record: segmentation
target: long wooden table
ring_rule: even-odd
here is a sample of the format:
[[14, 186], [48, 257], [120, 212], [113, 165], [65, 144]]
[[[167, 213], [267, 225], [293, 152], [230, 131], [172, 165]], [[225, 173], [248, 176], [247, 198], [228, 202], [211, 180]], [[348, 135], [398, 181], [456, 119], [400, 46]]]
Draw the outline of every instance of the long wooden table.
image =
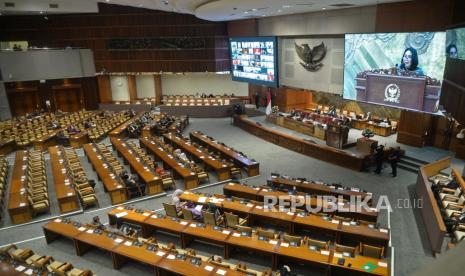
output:
[[281, 146], [288, 149], [314, 158], [358, 171], [362, 170], [366, 162], [367, 154], [359, 155], [354, 154], [328, 146], [322, 145], [286, 134], [286, 133], [262, 126], [244, 116], [234, 116], [234, 124], [244, 130], [271, 143]]
[[122, 156], [126, 163], [130, 165], [131, 171], [136, 172], [140, 179], [146, 184], [147, 188], [147, 193], [151, 195], [163, 192], [162, 178], [155, 173], [155, 172], [145, 165], [141, 163], [139, 157], [135, 156], [133, 150], [129, 149], [126, 143], [119, 138], [110, 137], [110, 140], [114, 148], [117, 152], [119, 156]]
[[199, 181], [198, 177], [196, 173], [187, 168], [182, 167], [173, 157], [173, 156], [169, 154], [161, 148], [156, 145], [156, 143], [148, 138], [139, 138], [140, 146], [146, 148], [147, 152], [151, 152], [154, 156], [163, 162], [163, 168], [169, 167], [174, 171], [173, 175], [176, 179], [180, 177], [184, 179], [185, 189], [191, 189], [196, 187], [199, 185]]
[[117, 204], [123, 202], [127, 200], [127, 194], [126, 189], [124, 184], [119, 182], [117, 179], [118, 176], [114, 175], [109, 169], [107, 164], [103, 161], [103, 156], [99, 154], [93, 144], [87, 144], [83, 146], [83, 147], [87, 157], [90, 163], [91, 163], [99, 178], [102, 182], [106, 191], [110, 194], [112, 204]]
[[68, 176], [69, 173], [65, 165], [65, 160], [60, 157], [61, 152], [57, 146], [48, 148], [50, 156], [50, 161], [52, 168], [52, 172], [54, 180], [55, 189], [56, 197], [59, 203], [60, 213], [65, 213], [74, 211], [79, 209], [79, 202], [77, 194], [75, 190], [72, 186], [71, 180]]
[[[307, 265], [326, 268], [331, 271], [335, 271], [341, 269], [356, 275], [389, 275], [389, 265], [386, 259], [376, 259], [357, 255], [353, 258], [342, 256], [332, 250], [311, 251], [308, 247], [304, 246], [295, 247], [281, 240], [262, 240], [254, 233], [250, 238], [235, 230], [207, 225], [181, 219], [177, 219], [157, 214], [152, 211], [134, 209], [130, 210], [121, 206], [111, 211], [109, 215], [110, 224], [115, 224], [124, 221], [141, 226], [144, 237], [151, 237], [154, 231], [162, 231], [172, 233], [180, 237], [183, 249], [193, 240], [204, 240], [224, 247], [224, 258], [229, 260], [233, 248], [243, 248], [247, 250], [267, 255], [271, 257], [272, 268], [276, 269], [280, 258], [290, 258], [303, 262]], [[342, 266], [337, 264], [338, 257], [345, 259], [345, 265]], [[368, 262], [374, 264], [374, 267], [366, 268]], [[333, 262], [333, 258], [337, 258], [335, 262]]]
[[370, 205], [372, 202], [372, 193], [368, 192], [363, 192], [356, 188], [347, 189], [339, 188], [330, 185], [320, 184], [315, 182], [309, 181], [305, 181], [288, 179], [281, 177], [271, 176], [267, 181], [271, 183], [277, 187], [284, 186], [284, 187], [292, 190], [295, 186], [297, 191], [305, 192], [310, 194], [321, 195], [330, 195], [338, 197], [341, 196], [345, 199], [349, 200], [353, 197], [359, 197], [364, 200], [366, 200]]
[[239, 167], [244, 168], [247, 172], [249, 176], [254, 176], [259, 174], [259, 163], [255, 161], [251, 160], [239, 153], [235, 151], [228, 147], [224, 146], [220, 144], [216, 141], [212, 140], [205, 135], [198, 131], [190, 133], [190, 139], [205, 146], [218, 152], [222, 155], [233, 160], [235, 165]]
[[97, 248], [106, 252], [110, 253], [114, 269], [119, 269], [129, 260], [138, 262], [153, 267], [155, 275], [160, 275], [164, 272], [170, 272], [182, 275], [199, 275], [203, 276], [224, 275], [245, 275], [245, 274], [229, 268], [225, 268], [202, 260], [199, 266], [191, 263], [191, 257], [186, 256], [185, 260], [179, 259], [175, 254], [164, 249], [158, 248], [151, 249], [145, 244], [136, 244], [134, 239], [115, 234], [109, 236], [107, 232], [97, 233], [93, 227], [88, 225], [74, 224], [75, 222], [65, 223], [60, 218], [46, 223], [43, 228], [47, 243], [50, 243], [60, 237], [65, 237], [73, 241], [77, 255], [82, 256], [93, 247]]
[[[330, 204], [323, 199], [319, 200], [315, 197], [310, 197], [310, 195], [302, 192], [291, 195], [286, 192], [278, 191], [263, 187], [255, 187], [233, 183], [229, 183], [223, 186], [223, 193], [228, 196], [242, 197], [248, 199], [263, 202], [265, 197], [278, 199], [278, 205], [281, 201], [289, 206], [290, 202], [302, 203], [303, 205], [296, 206], [297, 208], [304, 209], [308, 206], [315, 208], [320, 207], [324, 210], [332, 210]], [[336, 206], [337, 209], [328, 213], [337, 215], [348, 218], [359, 219], [376, 223], [378, 216], [378, 212], [375, 210], [366, 210], [362, 207], [360, 211], [346, 203], [338, 202]]]
[[196, 194], [186, 190], [179, 198], [184, 201], [190, 201], [199, 204], [205, 205], [211, 203], [230, 212], [243, 215], [246, 214], [250, 225], [258, 225], [262, 222], [277, 224], [287, 227], [289, 233], [294, 234], [297, 229], [302, 230], [308, 229], [318, 231], [339, 243], [358, 245], [359, 242], [366, 242], [373, 245], [383, 246], [387, 249], [389, 242], [389, 230], [384, 228], [372, 228], [363, 224], [359, 225], [353, 225], [348, 222], [333, 219], [331, 220], [326, 220], [322, 217], [312, 214], [302, 215], [290, 211], [270, 210], [265, 209], [263, 204], [258, 205], [247, 202], [240, 202], [222, 198], [210, 197], [200, 194]]
[[219, 182], [231, 178], [231, 166], [224, 164], [219, 160], [200, 150], [195, 147], [190, 143], [171, 133], [168, 133], [163, 135], [168, 141], [176, 147], [181, 149], [196, 159], [196, 161], [201, 161], [204, 165], [205, 171], [208, 171], [208, 167], [212, 169], [216, 172]]
[[129, 125], [134, 122], [141, 117], [142, 117], [145, 112], [138, 112], [137, 114], [130, 119], [123, 123], [119, 126], [108, 133], [109, 136], [112, 137], [123, 138], [128, 136], [127, 132], [126, 130]]
[[16, 153], [14, 167], [11, 180], [10, 187], [8, 205], [8, 210], [12, 224], [24, 223], [32, 220], [32, 208], [29, 203], [27, 196], [27, 178], [26, 171], [28, 159], [27, 158], [27, 151], [17, 151]]

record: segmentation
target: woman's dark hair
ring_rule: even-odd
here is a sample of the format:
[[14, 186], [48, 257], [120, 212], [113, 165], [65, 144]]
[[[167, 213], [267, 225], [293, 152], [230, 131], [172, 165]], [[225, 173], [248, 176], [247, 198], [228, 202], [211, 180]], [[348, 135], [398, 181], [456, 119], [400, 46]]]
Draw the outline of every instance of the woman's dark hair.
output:
[[451, 44], [447, 46], [446, 51], [447, 54], [450, 54], [450, 50], [453, 48], [455, 48], [457, 53], [457, 47], [455, 44]]
[[[406, 48], [403, 54], [401, 59], [401, 63], [400, 68], [406, 70], [411, 70], [409, 71], [415, 70], [417, 69], [418, 63], [418, 55], [416, 49], [409, 47], [410, 48]], [[404, 56], [407, 51], [410, 51], [412, 54], [412, 58], [411, 65], [409, 69], [406, 68], [404, 63], [403, 60]]]

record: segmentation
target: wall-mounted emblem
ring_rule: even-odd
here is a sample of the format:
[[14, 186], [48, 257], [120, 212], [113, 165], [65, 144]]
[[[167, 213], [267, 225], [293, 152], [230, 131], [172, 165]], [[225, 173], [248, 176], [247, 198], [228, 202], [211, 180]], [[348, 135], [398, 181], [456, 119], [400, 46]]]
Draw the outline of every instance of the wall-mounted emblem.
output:
[[324, 64], [320, 63], [324, 58], [326, 54], [327, 49], [323, 42], [316, 46], [311, 49], [308, 44], [303, 44], [300, 46], [295, 43], [295, 49], [297, 54], [302, 61], [300, 64], [308, 71], [313, 72], [318, 71]]
[[385, 97], [384, 101], [386, 102], [399, 103], [400, 94], [401, 92], [399, 86], [395, 84], [390, 84], [386, 86], [385, 91]]

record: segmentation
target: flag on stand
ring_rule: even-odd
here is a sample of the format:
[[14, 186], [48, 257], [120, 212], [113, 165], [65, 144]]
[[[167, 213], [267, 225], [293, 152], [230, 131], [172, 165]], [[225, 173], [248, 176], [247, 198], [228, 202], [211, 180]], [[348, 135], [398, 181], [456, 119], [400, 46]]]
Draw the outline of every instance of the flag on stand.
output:
[[268, 88], [267, 95], [266, 111], [266, 115], [270, 115], [271, 113], [272, 108], [271, 105], [271, 88]]

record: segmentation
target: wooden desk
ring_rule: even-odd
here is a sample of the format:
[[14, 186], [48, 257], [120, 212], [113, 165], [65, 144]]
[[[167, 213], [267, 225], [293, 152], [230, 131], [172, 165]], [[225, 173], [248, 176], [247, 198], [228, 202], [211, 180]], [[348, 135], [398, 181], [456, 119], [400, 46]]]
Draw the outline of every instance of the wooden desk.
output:
[[[388, 265], [388, 263], [384, 260], [377, 259], [360, 255], [357, 255], [353, 257], [346, 257], [339, 253], [333, 251], [331, 253], [330, 264], [330, 268], [332, 272], [337, 272], [344, 273], [344, 275], [356, 272], [355, 275], [390, 275], [390, 271]], [[344, 265], [339, 265], [338, 261], [339, 257], [345, 259]]]
[[[181, 242], [183, 247], [187, 246], [189, 241], [195, 239], [206, 240], [224, 247], [224, 254], [226, 259], [230, 258], [232, 249], [236, 247], [244, 248], [251, 251], [264, 253], [271, 256], [272, 266], [276, 269], [278, 258], [291, 258], [307, 264], [328, 269], [332, 268], [331, 265], [332, 251], [323, 252], [314, 252], [303, 246], [296, 248], [282, 241], [278, 240], [272, 242], [260, 240], [255, 233], [251, 237], [243, 236], [237, 231], [229, 229], [220, 228], [216, 228], [206, 225], [204, 227], [198, 226], [196, 222], [190, 222], [180, 219], [173, 219], [165, 216], [157, 217], [153, 212], [144, 210], [140, 213], [136, 213], [136, 210], [128, 210], [122, 207], [118, 207], [109, 213], [110, 223], [115, 224], [117, 214], [120, 220], [139, 225], [143, 228], [156, 228], [162, 231], [173, 233], [181, 238]], [[388, 260], [380, 259], [373, 259], [360, 256], [355, 256], [358, 262], [356, 266], [353, 262], [354, 269], [352, 270], [348, 267], [345, 268], [358, 275], [360, 268], [359, 264], [365, 264], [367, 259], [376, 265], [378, 261], [385, 262]], [[376, 275], [389, 275], [388, 270], [377, 269], [373, 274]], [[339, 227], [339, 223], [335, 224], [331, 222], [325, 221], [327, 223], [331, 224], [331, 229], [337, 231]], [[152, 236], [152, 232], [143, 230], [144, 236], [148, 237]], [[322, 220], [321, 217], [313, 216], [311, 218]], [[156, 266], [160, 266], [159, 262]], [[143, 214], [150, 214], [148, 216]]]
[[74, 149], [80, 148], [85, 144], [89, 143], [89, 138], [87, 133], [85, 132], [80, 132], [82, 133], [75, 134], [70, 136], [69, 139], [70, 144]]
[[48, 274], [46, 270], [39, 274], [33, 271], [37, 269], [33, 266], [25, 263], [19, 263], [15, 262], [13, 265], [13, 259], [6, 259], [1, 261], [0, 262], [0, 272], [2, 276], [44, 276]]
[[276, 130], [259, 125], [255, 122], [250, 120], [246, 117], [242, 116], [234, 116], [234, 124], [242, 129], [271, 143], [273, 143], [288, 149], [319, 160], [331, 163], [358, 171], [363, 170], [366, 155], [355, 155], [342, 150], [333, 148], [325, 145], [320, 145], [313, 142], [298, 138]]
[[0, 155], [6, 155], [12, 152], [16, 149], [16, 143], [14, 139], [10, 139], [7, 141], [2, 142], [4, 143], [0, 143]]
[[[247, 186], [234, 183], [229, 183], [223, 186], [223, 194], [230, 196], [235, 196], [239, 197], [244, 196], [244, 198], [263, 202], [265, 197], [276, 198], [287, 203], [294, 202], [301, 202], [305, 204], [301, 206], [297, 206], [297, 208], [305, 209], [308, 205], [315, 208], [321, 205], [323, 207], [330, 207], [328, 203], [321, 200], [321, 202], [316, 199], [318, 198], [311, 198], [310, 195], [302, 192], [295, 195], [291, 195], [288, 193], [280, 191], [273, 191], [267, 188]], [[359, 211], [355, 210], [352, 211], [349, 204], [345, 203], [346, 204], [338, 204], [337, 208], [343, 210], [349, 210], [351, 211], [340, 212], [337, 210], [329, 213], [335, 213], [341, 216], [350, 218], [367, 220], [368, 221], [377, 222], [378, 212], [370, 210], [363, 209]]]
[[134, 155], [134, 152], [128, 148], [127, 144], [119, 138], [110, 137], [110, 140], [114, 148], [117, 152], [119, 156], [122, 156], [125, 161], [130, 167], [132, 172], [136, 172], [140, 179], [146, 184], [147, 188], [147, 193], [151, 195], [163, 192], [162, 179], [153, 171], [148, 167], [140, 162], [140, 159]]
[[347, 189], [339, 189], [332, 186], [321, 184], [316, 183], [311, 181], [304, 181], [287, 179], [280, 177], [276, 177], [272, 176], [267, 180], [277, 187], [282, 185], [287, 188], [292, 190], [295, 185], [297, 191], [300, 191], [315, 195], [332, 195], [337, 197], [341, 196], [345, 199], [349, 201], [351, 197], [360, 197], [363, 199], [369, 198], [368, 203], [371, 204], [372, 193], [368, 192], [363, 192], [359, 191], [355, 188]]
[[222, 145], [217, 142], [210, 139], [205, 135], [200, 132], [196, 131], [190, 133], [190, 139], [216, 151], [222, 153], [220, 154], [228, 158], [232, 159], [237, 166], [242, 168], [242, 167], [246, 169], [248, 176], [254, 176], [259, 174], [259, 163], [251, 160], [225, 146]]
[[54, 146], [57, 144], [56, 137], [57, 133], [64, 129], [65, 128], [61, 128], [53, 131], [45, 135], [40, 137], [40, 138], [33, 141], [33, 146], [35, 150], [44, 151], [50, 147]]
[[103, 157], [99, 154], [93, 144], [87, 144], [83, 146], [83, 147], [89, 161], [91, 163], [99, 178], [102, 182], [106, 190], [110, 195], [111, 200], [113, 204], [117, 204], [123, 202], [127, 200], [127, 196], [126, 189], [123, 183], [119, 182], [114, 174], [108, 169], [108, 165], [103, 161]]
[[329, 234], [332, 239], [344, 244], [357, 244], [361, 241], [367, 241], [371, 244], [383, 246], [387, 248], [389, 241], [389, 230], [382, 228], [371, 228], [365, 225], [353, 225], [337, 220], [326, 220], [319, 216], [311, 214], [305, 216], [301, 216], [291, 212], [275, 210], [273, 211], [265, 210], [262, 205], [257, 205], [249, 203], [242, 204], [236, 201], [231, 201], [227, 199], [218, 199], [214, 197], [206, 197], [200, 194], [196, 194], [186, 191], [180, 197], [181, 200], [190, 201], [204, 205], [211, 203], [230, 212], [241, 215], [245, 213], [248, 214], [249, 225], [259, 225], [256, 221], [265, 221], [268, 223], [274, 223], [287, 226], [290, 234], [295, 233], [297, 229], [302, 230], [307, 229], [312, 230], [316, 230], [324, 234]]
[[68, 176], [69, 172], [65, 166], [64, 160], [60, 155], [59, 149], [55, 146], [48, 148], [50, 156], [50, 161], [52, 168], [52, 172], [54, 180], [56, 197], [59, 203], [60, 213], [65, 213], [74, 211], [79, 209], [79, 205], [78, 198], [77, 194], [75, 190], [71, 185], [72, 181]]
[[45, 238], [47, 243], [48, 244], [52, 242], [61, 237], [65, 237], [74, 241], [74, 238], [82, 232], [78, 230], [80, 226], [74, 226], [75, 221], [70, 221], [70, 223], [65, 223], [60, 219], [58, 218], [43, 225], [43, 229]]
[[15, 224], [24, 223], [32, 220], [32, 209], [29, 203], [27, 196], [26, 171], [28, 159], [27, 158], [27, 151], [17, 151], [16, 153], [14, 166], [11, 181], [9, 195], [8, 206], [8, 210], [12, 223]]
[[142, 117], [145, 112], [138, 112], [136, 115], [108, 133], [109, 136], [111, 137], [124, 138], [128, 136], [127, 132], [126, 130], [129, 125], [141, 117]]
[[161, 148], [156, 145], [156, 143], [147, 138], [141, 138], [139, 139], [141, 147], [144, 147], [147, 151], [152, 153], [156, 157], [163, 162], [163, 166], [164, 168], [168, 167], [174, 170], [173, 176], [176, 178], [178, 176], [184, 179], [185, 189], [191, 189], [197, 187], [199, 183], [199, 180], [197, 174], [189, 169], [183, 167], [169, 154]]
[[197, 161], [201, 161], [204, 165], [205, 171], [208, 171], [208, 168], [215, 170], [219, 181], [222, 181], [231, 178], [231, 166], [224, 164], [219, 160], [214, 158], [207, 153], [203, 152], [195, 147], [191, 145], [191, 143], [186, 141], [171, 133], [163, 135], [168, 141], [176, 147], [181, 149], [185, 152], [194, 157]]
[[392, 133], [392, 128], [389, 124], [389, 126], [384, 126], [376, 124], [372, 122], [368, 122], [365, 127], [371, 130], [377, 135], [387, 137], [391, 135]]

